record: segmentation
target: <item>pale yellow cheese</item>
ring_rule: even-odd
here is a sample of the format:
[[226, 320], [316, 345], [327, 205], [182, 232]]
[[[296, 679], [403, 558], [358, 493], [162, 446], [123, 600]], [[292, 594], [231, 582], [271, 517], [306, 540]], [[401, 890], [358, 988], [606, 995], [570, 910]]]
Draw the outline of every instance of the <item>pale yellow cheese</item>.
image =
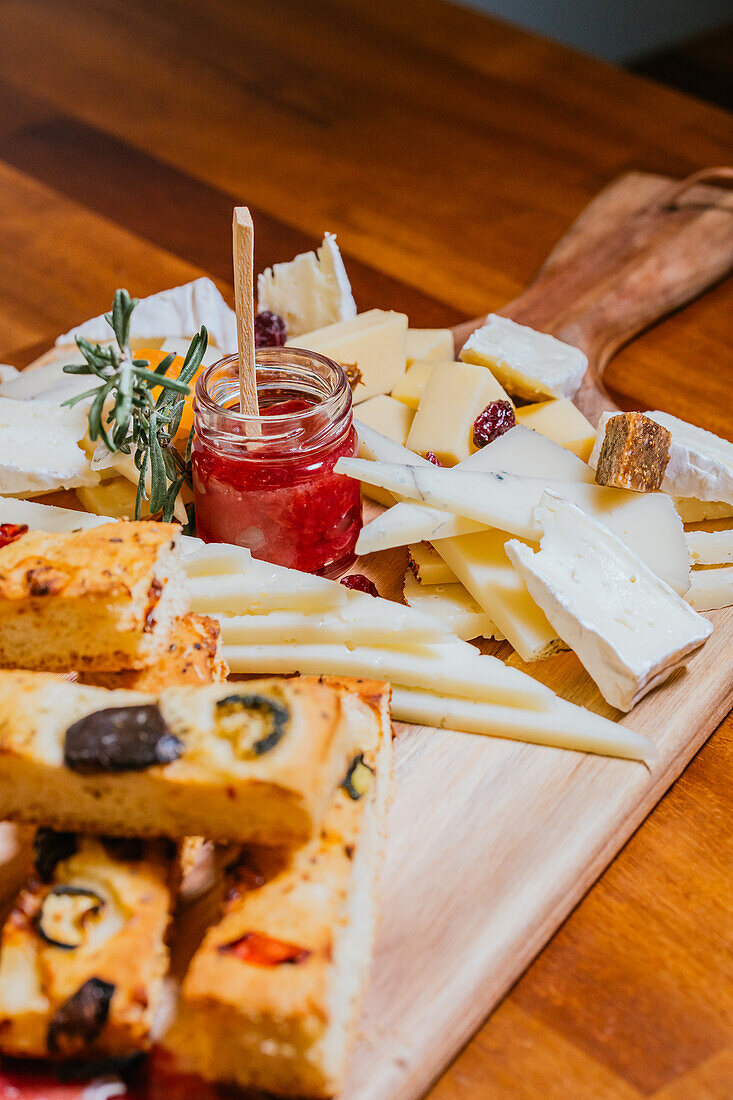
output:
[[420, 542], [408, 545], [408, 559], [410, 568], [419, 582], [424, 585], [447, 584], [457, 582], [457, 577], [429, 542]]
[[407, 333], [406, 350], [407, 367], [417, 360], [447, 361], [452, 359], [454, 354], [454, 343], [452, 331], [448, 329], [416, 329], [410, 328]]
[[490, 403], [499, 400], [510, 401], [506, 393], [487, 368], [467, 363], [436, 364], [429, 377], [407, 439], [407, 448], [422, 455], [432, 451], [443, 465], [453, 466], [477, 450], [473, 442], [473, 429], [476, 418]]
[[392, 397], [380, 394], [361, 403], [358, 410], [358, 419], [388, 438], [401, 445], [405, 444], [415, 413], [406, 405]]
[[392, 396], [414, 410], [418, 408], [429, 377], [435, 365], [434, 361], [420, 360], [415, 360], [407, 369], [405, 373], [398, 381], [391, 391]]
[[570, 399], [565, 398], [540, 402], [516, 409], [516, 421], [536, 431], [569, 450], [584, 461], [588, 462], [595, 440], [595, 429]]
[[[112, 517], [116, 519], [135, 519], [136, 486], [125, 477], [116, 476], [95, 486], [77, 488], [76, 494], [80, 502], [87, 511], [95, 515]], [[148, 502], [143, 501], [143, 515], [149, 515]]]
[[374, 309], [351, 318], [295, 337], [287, 344], [316, 352], [345, 365], [355, 364], [363, 377], [354, 390], [355, 404], [377, 394], [388, 394], [406, 371], [406, 348], [407, 316], [396, 312]]

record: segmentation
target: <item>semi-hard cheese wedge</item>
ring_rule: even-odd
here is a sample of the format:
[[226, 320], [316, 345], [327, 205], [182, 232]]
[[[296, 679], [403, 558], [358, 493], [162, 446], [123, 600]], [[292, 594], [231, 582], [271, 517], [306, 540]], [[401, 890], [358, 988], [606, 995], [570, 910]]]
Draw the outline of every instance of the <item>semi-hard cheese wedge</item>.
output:
[[358, 418], [361, 423], [366, 424], [390, 439], [402, 445], [406, 442], [414, 416], [413, 411], [405, 404], [387, 395], [380, 394], [361, 403], [359, 407]]
[[497, 315], [488, 315], [486, 323], [471, 335], [460, 353], [461, 360], [488, 367], [509, 393], [530, 400], [549, 398], [571, 398], [579, 388], [587, 368], [587, 358], [582, 351], [551, 336]]
[[720, 565], [733, 563], [733, 529], [716, 531], [692, 531], [687, 533], [686, 537], [691, 563], [696, 566], [711, 565]]
[[324, 612], [274, 611], [264, 614], [223, 615], [219, 620], [225, 645], [312, 643], [346, 643], [350, 646], [387, 646], [391, 648], [423, 651], [428, 650], [432, 642], [445, 640], [452, 632], [452, 627], [442, 616], [430, 614], [429, 608], [405, 607], [394, 603], [397, 613], [404, 613], [402, 628], [386, 629], [383, 615], [370, 616], [364, 609], [347, 608]]
[[505, 401], [511, 405], [507, 394], [487, 369], [473, 364], [449, 363], [436, 363], [428, 379], [405, 444], [409, 449], [422, 455], [433, 453], [443, 465], [453, 466], [477, 450], [473, 440], [474, 423], [479, 414], [493, 401]]
[[445, 362], [451, 360], [454, 354], [454, 345], [453, 334], [450, 329], [420, 329], [408, 328], [406, 343], [406, 356], [408, 369], [416, 361], [432, 361]]
[[[723, 502], [733, 506], [733, 444], [711, 433], [663, 412], [651, 411], [644, 415], [667, 430], [671, 436], [669, 456], [661, 486], [664, 491], [676, 497], [693, 498], [702, 501]], [[604, 413], [599, 422], [596, 440], [589, 463], [595, 468], [604, 441], [607, 422], [614, 414]]]
[[391, 395], [398, 400], [414, 410], [418, 408], [428, 380], [437, 361], [417, 359], [410, 363], [405, 373], [392, 388]]
[[308, 839], [317, 827], [353, 749], [352, 731], [343, 719], [339, 689], [324, 685], [281, 679], [166, 689], [158, 695], [82, 686], [51, 675], [4, 671], [0, 675], [0, 813], [3, 819], [51, 824], [54, 828], [124, 836], [204, 836], [214, 839], [292, 846]]
[[672, 496], [673, 501], [677, 512], [684, 523], [696, 523], [709, 520], [725, 519], [733, 517], [733, 505], [722, 501], [709, 501], [686, 497]]
[[[444, 508], [489, 527], [494, 527], [532, 541], [539, 537], [541, 531], [534, 513], [544, 491], [549, 488], [564, 498], [573, 501], [589, 514], [604, 522], [620, 537], [660, 576], [681, 593], [689, 587], [689, 563], [683, 528], [669, 498], [661, 493], [639, 494], [595, 485], [464, 469], [443, 469], [432, 466], [406, 466], [341, 457], [336, 466], [337, 471], [380, 486], [405, 497], [424, 502], [438, 509]], [[364, 538], [360, 536], [356, 552], [364, 552]], [[426, 537], [433, 542], [441, 536], [434, 531]], [[414, 532], [410, 531], [409, 541], [414, 541]]]
[[299, 254], [292, 261], [273, 265], [258, 276], [257, 285], [258, 309], [270, 311], [280, 316], [286, 322], [289, 336], [295, 338], [306, 332], [352, 318], [356, 315], [356, 308], [350, 284], [334, 234], [325, 233], [321, 246], [316, 251]]
[[414, 573], [408, 570], [405, 577], [404, 588], [404, 599], [410, 607], [421, 610], [444, 623], [457, 637], [467, 640], [480, 637], [488, 639], [502, 640], [503, 636], [494, 623], [459, 582], [443, 584], [424, 585], [419, 582]]
[[86, 434], [88, 425], [86, 411], [80, 407], [62, 408], [55, 404], [41, 401], [23, 402], [0, 396], [0, 493], [11, 496], [31, 496], [59, 489], [68, 489], [83, 485], [94, 485], [98, 480], [98, 475], [93, 472], [86, 454], [79, 444]]
[[536, 514], [542, 533], [539, 553], [514, 540], [507, 543], [506, 552], [527, 583], [530, 593], [564, 641], [573, 649], [606, 700], [625, 712], [672, 673], [712, 633], [712, 625], [690, 609], [689, 605], [642, 562], [611, 530], [590, 517], [573, 504], [547, 492]]
[[392, 713], [395, 720], [543, 745], [635, 760], [648, 761], [656, 759], [657, 753], [652, 742], [645, 736], [557, 697], [551, 710], [539, 713], [498, 706], [432, 692], [395, 687], [392, 694]]
[[350, 702], [364, 713], [360, 720], [362, 740], [324, 819], [321, 833], [284, 863], [278, 852], [247, 849], [229, 864], [225, 884], [227, 899], [222, 916], [209, 928], [186, 973], [173, 1026], [163, 1040], [180, 1068], [210, 1079], [265, 1090], [267, 1094], [326, 1098], [342, 1093], [347, 1060], [369, 965], [375, 928], [377, 890], [390, 790], [392, 747], [389, 696], [383, 685], [355, 684]]
[[413, 574], [420, 584], [428, 586], [434, 585], [455, 583], [458, 579], [431, 544], [426, 542], [408, 544], [408, 565]]
[[515, 413], [517, 422], [540, 433], [573, 453], [585, 462], [589, 459], [596, 437], [595, 429], [569, 398], [560, 398], [517, 407]]
[[18, 897], [0, 935], [0, 1051], [4, 1055], [39, 1058], [96, 1060], [134, 1054], [149, 1048], [153, 1019], [161, 997], [163, 979], [169, 965], [165, 938], [172, 901], [172, 860], [166, 843], [92, 838], [41, 828], [34, 839], [35, 874]]
[[710, 568], [694, 568], [691, 573], [691, 586], [685, 594], [685, 600], [699, 613], [733, 605], [733, 566], [721, 566]]
[[353, 390], [353, 399], [357, 403], [377, 394], [388, 394], [405, 371], [407, 319], [406, 315], [391, 311], [375, 309], [349, 319], [304, 333], [288, 341], [289, 344], [320, 353], [349, 367], [355, 366], [359, 380]]

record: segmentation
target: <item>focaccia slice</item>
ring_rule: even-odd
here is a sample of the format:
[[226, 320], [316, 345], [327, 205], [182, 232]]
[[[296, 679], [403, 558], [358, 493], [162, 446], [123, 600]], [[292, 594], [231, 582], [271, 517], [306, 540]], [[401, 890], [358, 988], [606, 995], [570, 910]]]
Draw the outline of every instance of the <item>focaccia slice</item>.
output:
[[177, 550], [179, 526], [152, 522], [119, 522], [79, 531], [55, 533], [32, 531], [0, 549], [0, 667], [49, 671], [139, 669], [150, 665], [161, 655], [174, 620], [188, 611], [189, 602], [184, 573]]
[[317, 829], [352, 753], [355, 732], [350, 722], [342, 719], [342, 702], [349, 693], [324, 683], [273, 678], [242, 683], [170, 688], [157, 695], [90, 687], [39, 673], [0, 671], [0, 818], [49, 825], [57, 829], [126, 836], [166, 836], [174, 839], [198, 833], [211, 839], [288, 846], [305, 842]]
[[349, 702], [352, 723], [360, 730], [359, 748], [342, 777], [319, 836], [297, 852], [284, 867], [279, 852], [248, 848], [227, 869], [228, 894], [223, 917], [208, 930], [185, 975], [175, 1022], [163, 1041], [181, 1069], [211, 1079], [286, 1096], [330, 1097], [341, 1090], [373, 944], [376, 908], [375, 897], [384, 836], [392, 763], [392, 738], [387, 685], [354, 682]]
[[39, 829], [35, 844], [35, 876], [25, 884], [0, 934], [0, 1051], [6, 1055], [55, 1059], [117, 1057], [145, 1050], [150, 1044], [150, 1032], [168, 965], [166, 935], [171, 909], [172, 846], [163, 841], [99, 839]]

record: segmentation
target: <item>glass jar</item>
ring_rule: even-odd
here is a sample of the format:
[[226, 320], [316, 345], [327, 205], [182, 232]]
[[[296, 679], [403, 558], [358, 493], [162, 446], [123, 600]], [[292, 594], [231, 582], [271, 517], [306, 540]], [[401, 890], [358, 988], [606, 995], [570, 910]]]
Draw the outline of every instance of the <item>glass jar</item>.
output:
[[358, 444], [353, 422], [351, 390], [343, 367], [321, 355], [289, 346], [256, 350], [256, 376], [260, 415], [252, 417], [239, 412], [238, 356], [227, 356], [203, 371], [195, 386], [194, 415], [195, 434], [191, 453], [197, 533], [204, 541], [233, 543], [249, 548], [255, 557], [307, 572], [336, 577], [355, 561], [355, 545], [361, 526], [360, 483], [332, 471], [338, 457], [356, 455]]

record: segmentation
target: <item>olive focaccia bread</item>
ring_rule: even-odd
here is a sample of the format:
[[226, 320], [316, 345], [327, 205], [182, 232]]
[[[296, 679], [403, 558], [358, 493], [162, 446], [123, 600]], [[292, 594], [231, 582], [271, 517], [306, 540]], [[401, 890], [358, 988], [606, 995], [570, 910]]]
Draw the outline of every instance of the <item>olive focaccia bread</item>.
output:
[[110, 691], [69, 682], [49, 674], [0, 670], [0, 819], [46, 824], [57, 829], [123, 836], [163, 836], [175, 839], [194, 834], [212, 839], [288, 847], [305, 842], [316, 831], [351, 756], [359, 729], [352, 726], [345, 706], [350, 696], [345, 689], [319, 682], [274, 678], [237, 683], [174, 687], [155, 695], [129, 691]]
[[175, 620], [160, 657], [151, 666], [141, 669], [129, 669], [116, 672], [81, 672], [78, 677], [79, 683], [111, 689], [125, 689], [156, 693], [170, 686], [224, 682], [228, 675], [228, 667], [221, 652], [221, 628], [218, 621], [205, 615], [191, 613]]
[[232, 1083], [284, 1096], [330, 1097], [342, 1090], [347, 1056], [366, 979], [373, 941], [376, 909], [375, 899], [392, 768], [392, 744], [388, 686], [364, 684], [351, 693], [352, 724], [361, 727], [360, 747], [345, 770], [319, 835], [284, 862], [278, 851], [244, 848], [227, 869], [227, 900], [222, 918], [208, 930], [185, 975], [174, 1024], [162, 1040], [180, 1068], [209, 1080]]
[[0, 550], [0, 667], [49, 671], [138, 669], [152, 664], [163, 651], [173, 621], [189, 611], [189, 600], [177, 547], [180, 529], [177, 525], [148, 522], [117, 522], [82, 531], [49, 534], [33, 530]]
[[11, 1056], [90, 1059], [123, 1056], [146, 1049], [168, 966], [166, 935], [171, 909], [171, 846], [168, 842], [87, 838], [40, 828], [35, 839], [35, 875], [22, 890], [0, 934], [0, 1052]]

